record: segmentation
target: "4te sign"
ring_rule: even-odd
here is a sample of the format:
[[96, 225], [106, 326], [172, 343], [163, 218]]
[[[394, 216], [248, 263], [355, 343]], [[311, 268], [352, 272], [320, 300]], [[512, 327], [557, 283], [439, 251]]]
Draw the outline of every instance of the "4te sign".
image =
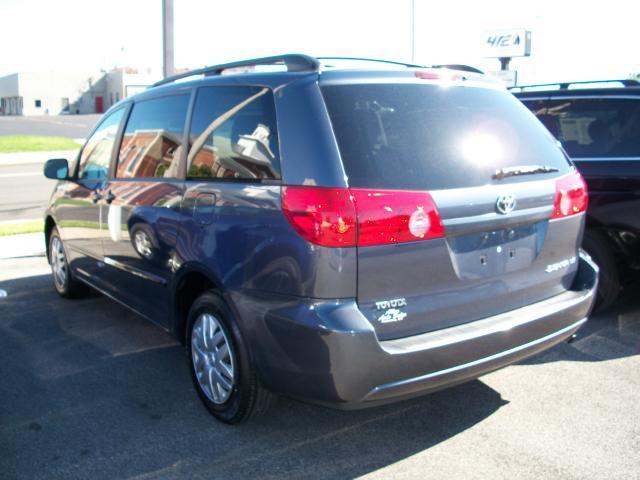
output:
[[504, 30], [485, 32], [483, 39], [484, 48], [486, 57], [493, 58], [504, 58], [529, 56], [531, 51], [531, 32], [523, 29], [514, 29], [510, 30]]

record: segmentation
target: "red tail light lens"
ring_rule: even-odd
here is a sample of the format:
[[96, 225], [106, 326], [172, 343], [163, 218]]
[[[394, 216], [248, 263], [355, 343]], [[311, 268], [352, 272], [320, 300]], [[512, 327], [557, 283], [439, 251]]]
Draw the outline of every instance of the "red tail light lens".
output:
[[430, 239], [444, 236], [444, 228], [432, 197], [427, 192], [405, 191], [395, 191], [356, 189], [350, 189], [355, 200], [358, 219], [358, 246], [364, 246], [408, 242]]
[[556, 181], [556, 193], [554, 203], [554, 209], [552, 218], [561, 218], [583, 212], [587, 210], [588, 202], [588, 195], [586, 185], [580, 173], [576, 172], [561, 178]]
[[285, 216], [296, 231], [304, 238], [312, 243], [327, 247], [344, 247], [380, 245], [424, 240], [444, 236], [444, 227], [432, 197], [427, 192], [309, 187], [282, 187], [282, 208]]
[[356, 227], [356, 212], [353, 200], [348, 189], [340, 188], [298, 187], [282, 187], [282, 210], [292, 226], [301, 236], [312, 243], [327, 247], [352, 247], [356, 245], [357, 232]]

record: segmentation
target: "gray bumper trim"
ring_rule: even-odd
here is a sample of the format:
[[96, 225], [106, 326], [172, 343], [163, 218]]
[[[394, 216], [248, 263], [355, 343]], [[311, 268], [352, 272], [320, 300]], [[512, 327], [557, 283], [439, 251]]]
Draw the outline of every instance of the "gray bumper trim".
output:
[[423, 375], [381, 385], [375, 388], [368, 396], [373, 395], [378, 392], [393, 389], [402, 386], [427, 380], [459, 371], [472, 368], [476, 366], [496, 360], [536, 346], [567, 334], [573, 330], [577, 329], [588, 320], [584, 318], [576, 322], [546, 336], [504, 351], [463, 364], [457, 365], [446, 369], [433, 372]]
[[484, 336], [507, 331], [511, 329], [570, 308], [583, 302], [593, 295], [591, 290], [579, 292], [570, 291], [542, 301], [508, 312], [457, 326], [404, 338], [379, 342], [381, 348], [388, 353], [394, 355], [410, 353], [437, 348], [478, 338]]

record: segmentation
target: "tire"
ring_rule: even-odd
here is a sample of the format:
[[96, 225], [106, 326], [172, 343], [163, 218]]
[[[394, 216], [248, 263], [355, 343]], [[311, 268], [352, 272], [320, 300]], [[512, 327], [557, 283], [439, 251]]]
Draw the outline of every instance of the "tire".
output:
[[52, 270], [52, 278], [54, 286], [58, 294], [66, 298], [80, 298], [84, 296], [88, 293], [88, 287], [84, 284], [74, 279], [70, 270], [63, 242], [56, 227], [53, 227], [49, 237], [49, 256], [48, 260]]
[[141, 223], [135, 223], [130, 230], [131, 242], [137, 254], [143, 259], [150, 261], [156, 260], [157, 244], [152, 230], [148, 225]]
[[583, 240], [582, 247], [593, 259], [599, 267], [599, 282], [594, 310], [600, 311], [609, 307], [616, 299], [620, 290], [620, 284], [618, 268], [606, 237], [598, 232], [586, 231]]
[[208, 411], [219, 420], [228, 424], [237, 424], [247, 420], [253, 416], [265, 413], [273, 404], [275, 396], [260, 385], [245, 342], [230, 310], [223, 298], [216, 291], [209, 291], [198, 297], [193, 304], [188, 315], [186, 343], [192, 380], [199, 396]]

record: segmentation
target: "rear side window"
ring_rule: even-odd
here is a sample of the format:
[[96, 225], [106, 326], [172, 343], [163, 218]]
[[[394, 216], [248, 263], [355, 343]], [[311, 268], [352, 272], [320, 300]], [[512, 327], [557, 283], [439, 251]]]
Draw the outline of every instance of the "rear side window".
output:
[[125, 109], [120, 109], [106, 117], [88, 140], [82, 151], [79, 168], [79, 178], [89, 180], [100, 180], [106, 178], [108, 173], [110, 162], [117, 133]]
[[116, 177], [120, 178], [178, 177], [178, 166], [181, 154], [184, 128], [190, 95], [184, 95], [175, 95], [138, 102], [134, 105], [127, 124], [120, 147]]
[[[497, 170], [504, 167], [528, 165], [544, 165], [556, 168], [561, 172], [569, 171], [570, 165], [552, 137], [520, 102], [505, 91], [471, 87], [407, 84], [325, 85], [322, 90], [335, 133], [350, 186], [358, 188], [423, 189], [442, 189], [478, 186], [498, 181], [492, 178]], [[503, 183], [531, 181], [531, 175], [499, 180]]]
[[239, 87], [204, 87], [198, 90], [191, 126], [187, 176], [191, 178], [202, 178], [239, 180], [280, 179], [280, 169], [274, 102], [272, 92], [269, 88], [238, 86]]
[[571, 157], [579, 158], [590, 157], [640, 157], [640, 101], [628, 99], [557, 99], [551, 100], [525, 101], [525, 103], [549, 130], [561, 143]]

